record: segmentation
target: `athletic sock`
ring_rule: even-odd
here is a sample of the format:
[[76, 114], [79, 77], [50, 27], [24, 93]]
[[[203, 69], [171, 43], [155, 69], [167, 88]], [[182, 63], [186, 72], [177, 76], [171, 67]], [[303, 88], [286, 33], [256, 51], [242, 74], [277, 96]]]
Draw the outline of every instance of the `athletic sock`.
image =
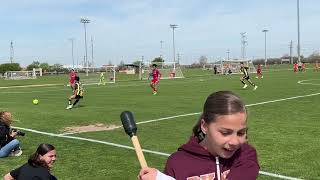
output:
[[75, 99], [77, 100], [73, 103], [73, 106], [77, 104], [79, 101], [79, 99]]

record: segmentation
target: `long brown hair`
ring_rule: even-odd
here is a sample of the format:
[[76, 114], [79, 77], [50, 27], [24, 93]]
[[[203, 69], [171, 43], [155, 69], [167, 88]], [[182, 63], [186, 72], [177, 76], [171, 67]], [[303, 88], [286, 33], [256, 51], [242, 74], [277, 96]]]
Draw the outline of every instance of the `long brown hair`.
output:
[[193, 128], [193, 136], [198, 137], [200, 141], [204, 138], [204, 135], [201, 129], [201, 121], [202, 119], [208, 124], [216, 121], [217, 117], [221, 115], [229, 115], [237, 113], [242, 112], [246, 113], [247, 111], [244, 103], [240, 98], [240, 97], [230, 91], [220, 91], [212, 93], [208, 96], [205, 102], [203, 109], [203, 111], [197, 123]]
[[45, 163], [47, 162], [45, 162], [40, 159], [40, 155], [42, 156], [51, 151], [55, 149], [55, 147], [53, 145], [49, 144], [40, 144], [37, 149], [35, 153], [31, 155], [29, 159], [28, 158], [28, 163], [33, 166], [35, 167], [39, 166], [49, 169], [48, 165]]

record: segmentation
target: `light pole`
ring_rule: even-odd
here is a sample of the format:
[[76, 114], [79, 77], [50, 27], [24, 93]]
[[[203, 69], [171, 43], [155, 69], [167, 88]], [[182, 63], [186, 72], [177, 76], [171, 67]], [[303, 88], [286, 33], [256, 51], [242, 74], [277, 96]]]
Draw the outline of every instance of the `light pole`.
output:
[[92, 55], [91, 53], [92, 57], [92, 61], [91, 65], [92, 69], [92, 72], [94, 72], [94, 51], [93, 42], [93, 38], [91, 35], [91, 45]]
[[267, 66], [267, 60], [266, 47], [267, 43], [266, 45], [266, 35], [268, 31], [269, 30], [265, 29], [261, 31], [264, 32], [265, 36], [265, 66]]
[[173, 54], [174, 68], [175, 66], [175, 61], [176, 63], [175, 58], [175, 44], [174, 33], [174, 29], [178, 27], [178, 25], [174, 24], [170, 24], [170, 28], [172, 28], [173, 36]]
[[160, 43], [160, 58], [162, 58], [162, 45], [164, 41], [161, 40]]
[[248, 41], [246, 40], [247, 38], [246, 34], [248, 33], [245, 32], [240, 33], [241, 35], [241, 46], [242, 60], [244, 61], [246, 57], [245, 46], [246, 46]]
[[160, 43], [160, 57], [162, 62], [161, 63], [161, 68], [163, 68], [164, 58], [163, 60], [162, 51], [162, 45], [164, 41], [161, 40]]
[[297, 48], [298, 54], [298, 60], [299, 64], [301, 62], [300, 55], [300, 23], [299, 8], [299, 0], [297, 0], [297, 25], [298, 39], [298, 44]]
[[69, 38], [69, 39], [71, 42], [72, 47], [71, 48], [72, 60], [73, 66], [73, 70], [75, 68], [74, 65], [74, 50], [73, 52], [74, 46], [74, 38]]
[[84, 26], [85, 38], [85, 62], [87, 67], [86, 68], [86, 76], [88, 76], [88, 65], [87, 50], [87, 46], [86, 31], [86, 24], [91, 22], [90, 21], [89, 19], [81, 18], [80, 20], [81, 24], [82, 22]]
[[227, 60], [229, 60], [230, 49], [227, 49]]

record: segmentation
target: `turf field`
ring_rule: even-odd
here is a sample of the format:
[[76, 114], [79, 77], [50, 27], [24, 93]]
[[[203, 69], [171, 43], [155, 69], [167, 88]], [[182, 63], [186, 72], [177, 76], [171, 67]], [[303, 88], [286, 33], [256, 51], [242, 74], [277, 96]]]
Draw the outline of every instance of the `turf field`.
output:
[[[264, 79], [256, 79], [253, 73], [250, 78], [260, 87], [254, 92], [251, 86], [244, 90], [239, 80], [240, 75], [221, 75], [213, 76], [211, 71], [195, 70], [184, 69], [185, 79], [161, 80], [159, 87], [159, 92], [156, 96], [152, 96], [148, 81], [137, 81], [135, 77], [117, 76], [120, 81], [115, 84], [108, 84], [104, 86], [91, 85], [85, 86], [85, 96], [78, 107], [66, 111], [67, 99], [71, 92], [71, 88], [64, 85], [68, 82], [68, 75], [50, 76], [42, 77], [35, 80], [0, 80], [0, 109], [12, 112], [15, 120], [13, 125], [24, 129], [26, 136], [19, 138], [22, 142], [23, 156], [0, 159], [0, 176], [23, 164], [40, 143], [51, 143], [57, 148], [58, 158], [52, 173], [59, 179], [95, 180], [112, 179], [136, 179], [140, 168], [134, 151], [130, 149], [131, 141], [121, 128], [99, 132], [90, 132], [67, 135], [61, 135], [64, 128], [72, 126], [82, 126], [99, 123], [120, 126], [121, 122], [119, 117], [121, 112], [125, 110], [132, 111], [138, 124], [138, 136], [143, 149], [148, 150], [145, 154], [148, 165], [163, 170], [168, 155], [175, 151], [180, 145], [186, 142], [191, 134], [191, 129], [196, 122], [205, 100], [210, 93], [220, 90], [230, 90], [241, 96], [246, 102], [249, 112], [249, 141], [257, 150], [262, 173], [279, 174], [285, 176], [306, 179], [320, 179], [320, 128], [320, 72], [314, 72], [310, 70], [304, 73], [294, 73], [285, 69], [292, 67], [269, 67], [269, 71], [264, 73]], [[13, 87], [33, 84], [56, 84], [51, 86], [35, 87]], [[259, 179], [280, 179], [272, 176], [260, 174]], [[31, 104], [34, 98], [40, 99], [38, 105]], [[150, 120], [155, 120], [150, 122], [140, 123]], [[80, 77], [85, 79], [84, 74]]]

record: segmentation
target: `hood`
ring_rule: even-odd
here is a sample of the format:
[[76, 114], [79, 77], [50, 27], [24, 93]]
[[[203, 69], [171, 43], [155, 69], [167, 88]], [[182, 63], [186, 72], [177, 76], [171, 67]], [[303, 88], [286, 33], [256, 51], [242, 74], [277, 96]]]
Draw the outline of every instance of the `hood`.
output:
[[183, 145], [178, 148], [178, 151], [184, 151], [188, 153], [193, 154], [199, 157], [200, 157], [207, 159], [211, 159], [215, 157], [209, 153], [206, 149], [199, 144], [199, 139], [196, 137], [192, 136], [187, 143]]

